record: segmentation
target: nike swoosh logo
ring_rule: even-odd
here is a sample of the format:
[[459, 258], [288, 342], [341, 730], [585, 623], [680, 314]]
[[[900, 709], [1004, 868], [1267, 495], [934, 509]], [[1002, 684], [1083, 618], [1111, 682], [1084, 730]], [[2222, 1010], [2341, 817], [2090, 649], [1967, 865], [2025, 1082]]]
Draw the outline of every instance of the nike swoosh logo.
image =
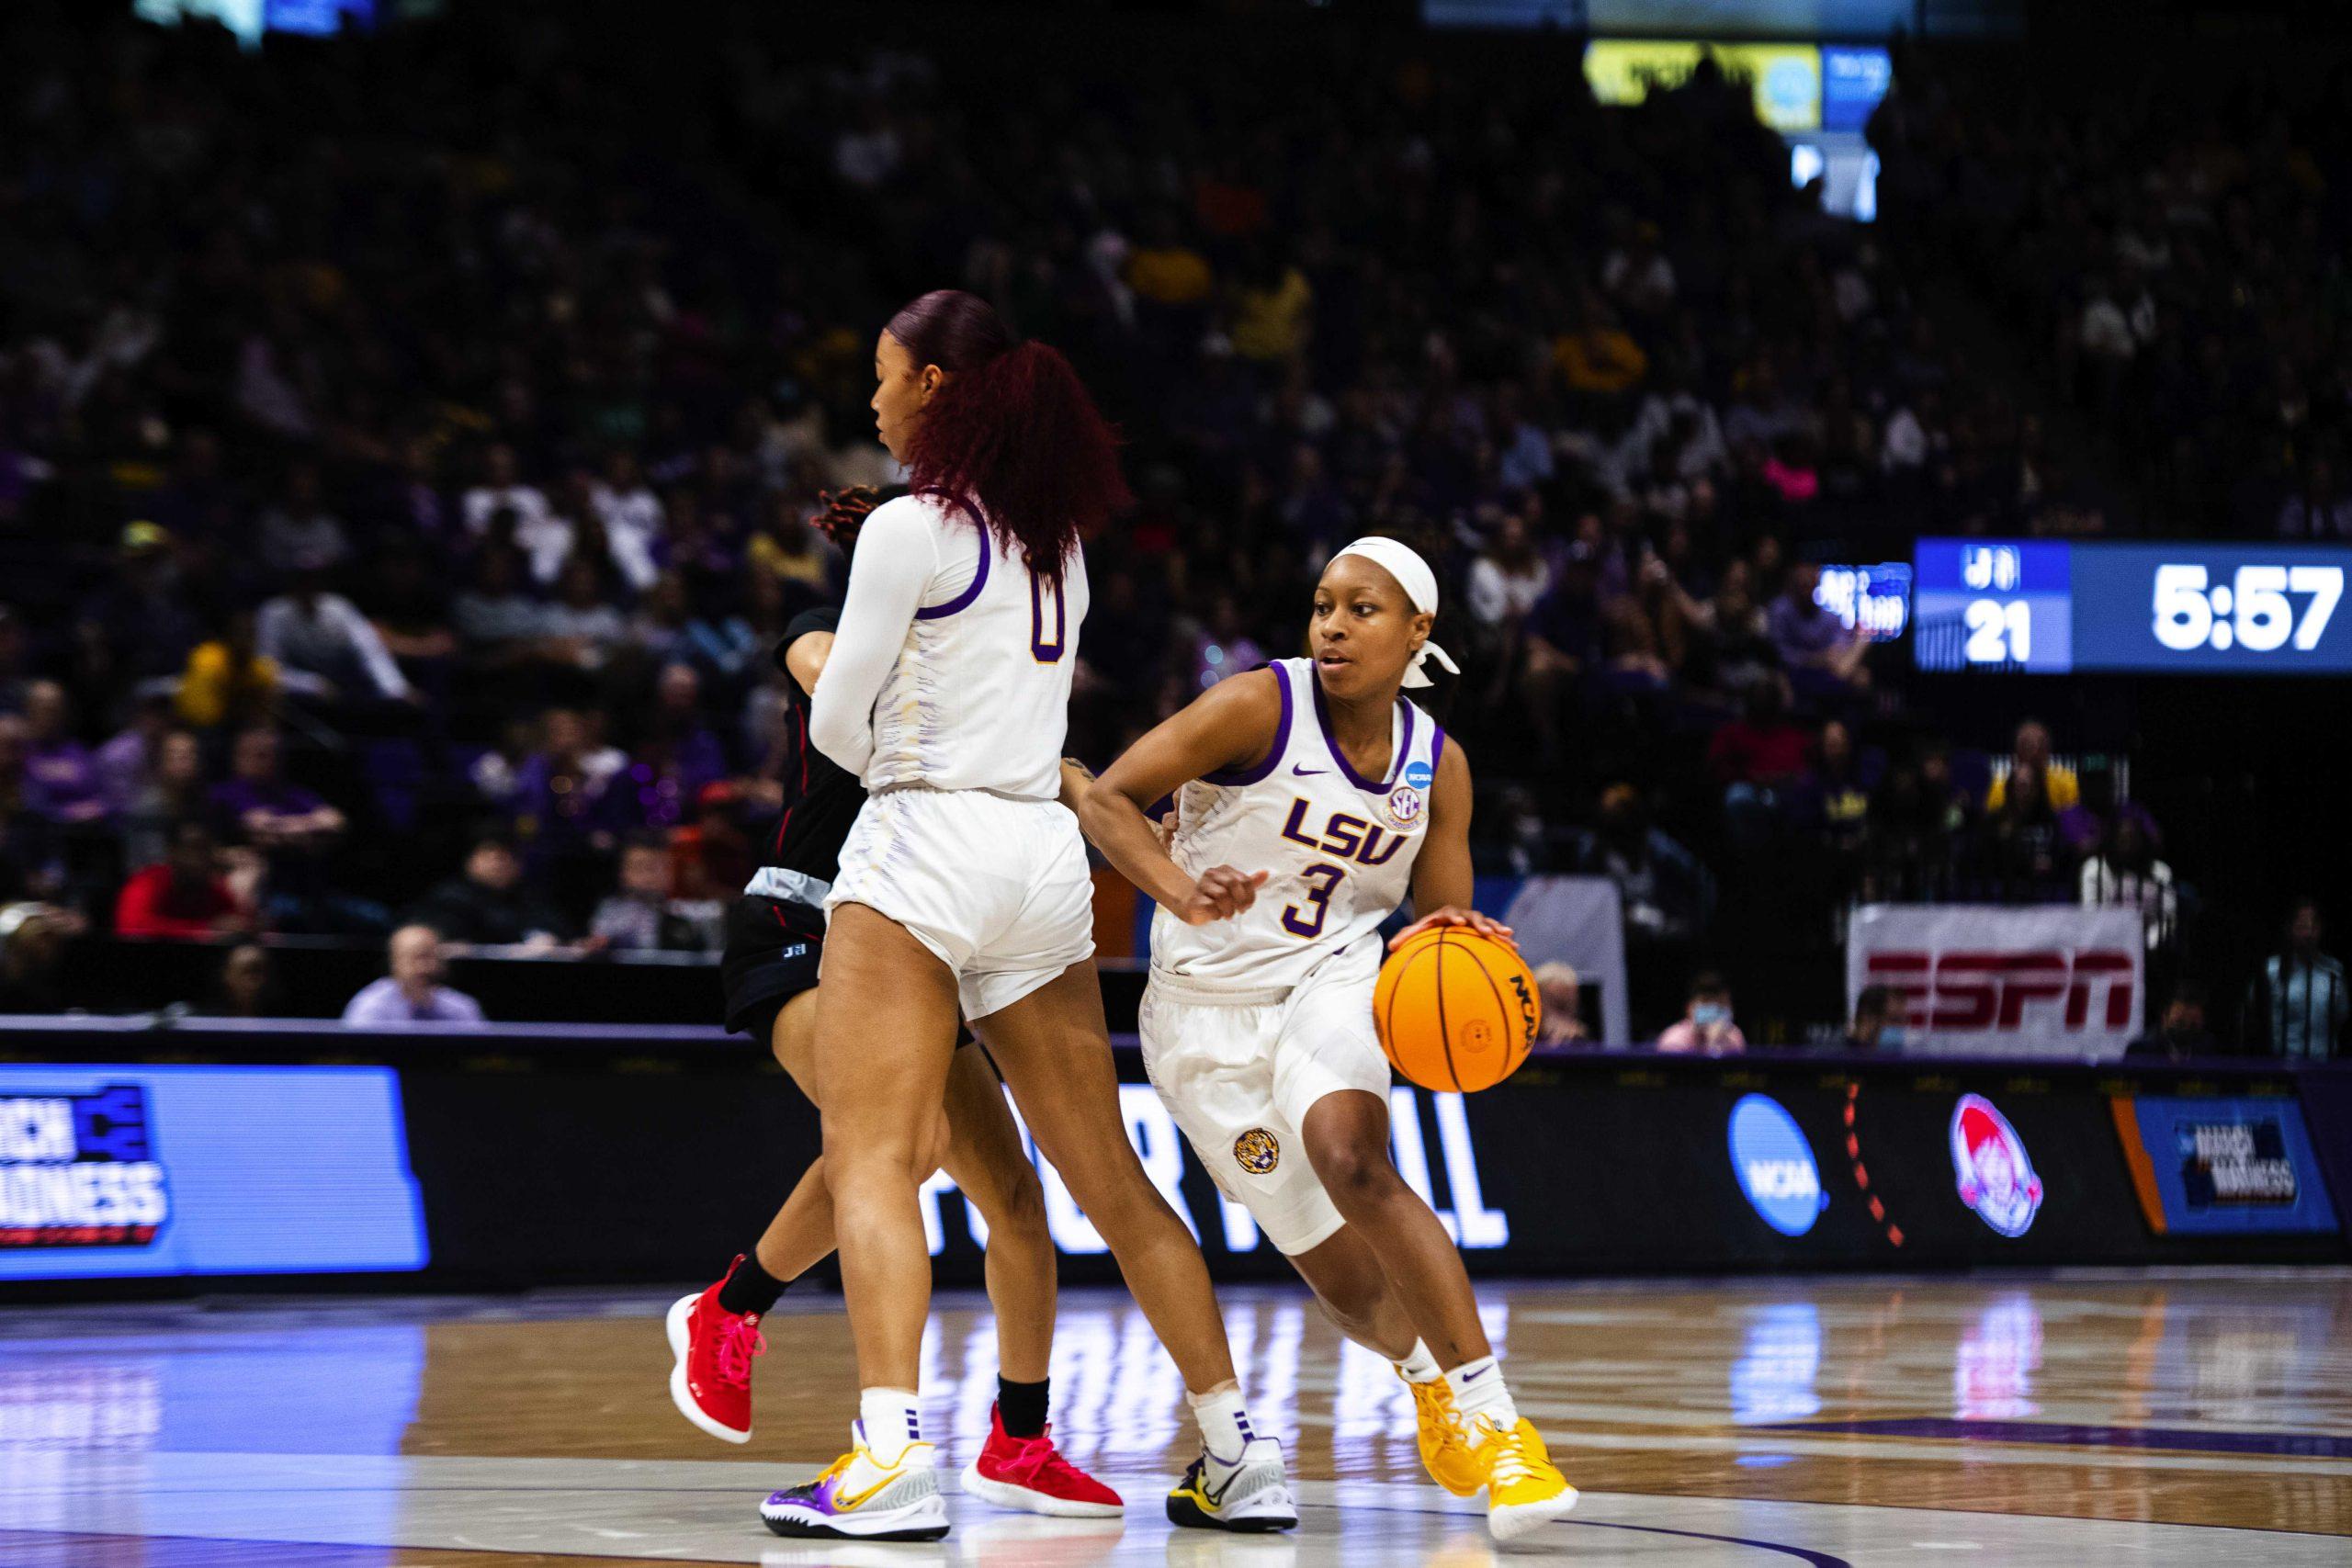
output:
[[1476, 1380], [1486, 1375], [1490, 1369], [1481, 1369], [1476, 1371], [1464, 1374], [1462, 1380], [1465, 1383]]
[[900, 1478], [903, 1472], [894, 1471], [875, 1484], [854, 1495], [837, 1494], [834, 1501], [836, 1506], [845, 1511], [853, 1511]]
[[1293, 770], [1294, 774], [1301, 776], [1312, 776], [1329, 773], [1331, 770], [1309, 769], [1295, 764]]
[[1211, 1484], [1204, 1466], [1202, 1483], [1202, 1493], [1212, 1508], [1221, 1507], [1224, 1497], [1243, 1472], [1238, 1467], [1229, 1474], [1222, 1486], [1215, 1486]]

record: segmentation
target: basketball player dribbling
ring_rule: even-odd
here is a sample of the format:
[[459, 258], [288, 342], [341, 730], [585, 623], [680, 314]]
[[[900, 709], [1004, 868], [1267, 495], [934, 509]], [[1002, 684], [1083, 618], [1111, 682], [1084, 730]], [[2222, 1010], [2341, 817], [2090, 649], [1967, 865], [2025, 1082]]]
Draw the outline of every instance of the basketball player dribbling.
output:
[[[1045, 1218], [1042, 1190], [994, 1073], [978, 1049], [958, 1050], [947, 1076], [944, 1143], [935, 1158], [989, 1224], [987, 1281], [999, 1337], [999, 1392], [986, 1444], [964, 1474], [964, 1490], [997, 1505], [1060, 1517], [1111, 1517], [1123, 1510], [1118, 1495], [1069, 1463], [1050, 1440], [1047, 1364], [1056, 1314], [1056, 1255]], [[837, 872], [839, 851], [865, 796], [857, 781], [808, 745], [806, 700], [830, 655], [839, 612], [821, 608], [795, 618], [775, 653], [796, 684], [786, 720], [782, 771], [786, 805], [760, 869], [731, 908], [722, 968], [728, 1028], [766, 1043], [796, 1084], [813, 1090], [812, 1050], [824, 898]], [[835, 1249], [833, 1213], [821, 1157], [808, 1168], [754, 1246], [737, 1257], [716, 1284], [673, 1305], [666, 1323], [675, 1362], [669, 1384], [673, 1401], [689, 1422], [713, 1436], [740, 1444], [752, 1437], [752, 1361], [766, 1348], [759, 1325], [788, 1283]], [[875, 497], [855, 491], [831, 502], [820, 527], [849, 550]]]
[[[1092, 958], [1092, 886], [1076, 819], [1057, 803], [1069, 698], [1088, 589], [1080, 539], [1125, 501], [1113, 436], [1066, 361], [1043, 344], [1014, 345], [994, 310], [974, 296], [948, 289], [923, 296], [894, 317], [876, 344], [875, 410], [883, 444], [907, 467], [912, 493], [876, 508], [863, 525], [835, 640], [811, 701], [811, 739], [867, 789], [830, 890], [814, 1054], [826, 1172], [862, 1388], [851, 1450], [814, 1483], [773, 1494], [761, 1513], [778, 1534], [935, 1540], [948, 1529], [915, 1386], [932, 1282], [917, 1192], [931, 1168], [959, 1011], [982, 1035], [1038, 1144], [1103, 1239], [1189, 1392], [1204, 1452], [1168, 1503], [1177, 1523], [1235, 1529], [1286, 1529], [1296, 1523], [1278, 1443], [1250, 1429], [1204, 1262], [1183, 1223], [1151, 1184], [1126, 1134]], [[1238, 891], [1210, 881], [1200, 896], [1231, 912]]]
[[[1377, 930], [1409, 894], [1419, 919], [1395, 940], [1453, 924], [1509, 941], [1509, 931], [1472, 909], [1471, 776], [1462, 751], [1402, 690], [1432, 683], [1420, 666], [1444, 655], [1428, 641], [1438, 602], [1434, 573], [1409, 546], [1376, 536], [1355, 541], [1332, 558], [1315, 591], [1307, 659], [1284, 660], [1220, 682], [1140, 739], [1088, 790], [1080, 811], [1088, 838], [1157, 904], [1139, 1032], [1148, 1076], [1204, 1167], [1308, 1282], [1343, 1333], [1394, 1361], [1415, 1394], [1421, 1453], [1434, 1479], [1458, 1496], [1486, 1491], [1491, 1534], [1510, 1540], [1568, 1512], [1577, 1499], [1532, 1424], [1519, 1416], [1481, 1324], [1467, 1274], [1441, 1221], [1395, 1168], [1388, 1152], [1388, 1065], [1374, 1026], [1373, 998], [1384, 951]], [[1174, 794], [1174, 832], [1166, 849], [1146, 809]]]

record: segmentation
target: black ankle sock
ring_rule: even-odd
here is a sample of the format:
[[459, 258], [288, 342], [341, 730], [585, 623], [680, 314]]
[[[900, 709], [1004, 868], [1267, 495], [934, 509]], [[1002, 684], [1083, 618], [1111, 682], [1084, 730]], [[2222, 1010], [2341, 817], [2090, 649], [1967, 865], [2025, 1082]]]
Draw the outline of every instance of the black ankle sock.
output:
[[748, 1252], [719, 1289], [718, 1304], [724, 1311], [736, 1314], [754, 1313], [764, 1314], [772, 1308], [786, 1288], [786, 1282], [775, 1279], [764, 1271], [754, 1254]]
[[999, 1376], [998, 1414], [1001, 1424], [1008, 1436], [1033, 1438], [1043, 1435], [1047, 1419], [1049, 1379], [1028, 1383], [1012, 1382]]

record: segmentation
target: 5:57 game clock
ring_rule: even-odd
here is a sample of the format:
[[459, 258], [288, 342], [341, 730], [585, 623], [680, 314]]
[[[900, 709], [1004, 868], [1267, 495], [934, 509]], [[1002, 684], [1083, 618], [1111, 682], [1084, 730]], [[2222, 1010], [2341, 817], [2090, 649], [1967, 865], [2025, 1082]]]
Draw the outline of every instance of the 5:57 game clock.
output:
[[2338, 615], [2352, 561], [2352, 548], [2333, 546], [2185, 543], [2075, 543], [2045, 540], [1928, 538], [1917, 545], [1915, 657], [1926, 671], [1993, 670], [2027, 673], [2085, 671], [2131, 673], [2352, 674], [2352, 620]]

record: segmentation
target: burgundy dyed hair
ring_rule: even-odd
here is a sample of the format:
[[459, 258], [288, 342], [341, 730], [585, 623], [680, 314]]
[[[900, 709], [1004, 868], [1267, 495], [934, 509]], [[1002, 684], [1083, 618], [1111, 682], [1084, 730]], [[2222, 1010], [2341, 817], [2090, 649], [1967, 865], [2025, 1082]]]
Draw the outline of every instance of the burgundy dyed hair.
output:
[[1071, 549], [1132, 500], [1118, 466], [1118, 435], [1102, 416], [1073, 368], [1058, 352], [1040, 343], [1015, 344], [1001, 319], [987, 302], [963, 290], [942, 289], [922, 295], [893, 316], [885, 330], [906, 348], [916, 367], [936, 365], [948, 376], [916, 423], [907, 455], [910, 489], [940, 491], [973, 502], [1008, 547], [1017, 546], [1034, 572], [1057, 583]]

